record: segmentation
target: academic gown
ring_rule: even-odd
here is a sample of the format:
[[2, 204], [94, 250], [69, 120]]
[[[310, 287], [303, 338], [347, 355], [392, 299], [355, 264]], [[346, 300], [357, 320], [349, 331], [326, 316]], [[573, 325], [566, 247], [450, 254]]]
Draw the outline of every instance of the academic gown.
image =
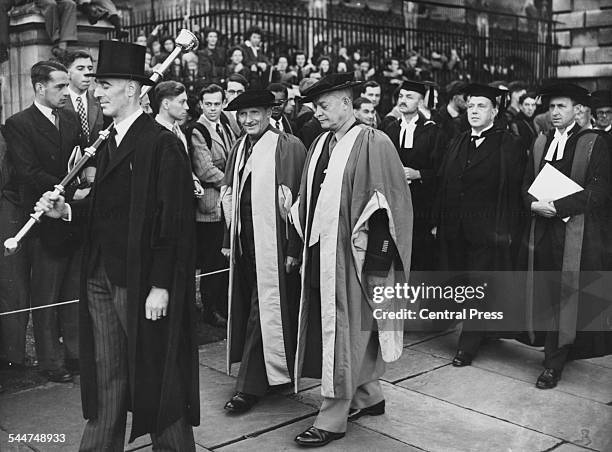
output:
[[[482, 310], [504, 312], [505, 324], [490, 322], [464, 322], [464, 331], [479, 331], [501, 329], [514, 329], [511, 323], [521, 323], [519, 312], [512, 307], [512, 299], [508, 298], [508, 288], [513, 283], [508, 277], [515, 268], [517, 254], [525, 216], [520, 195], [520, 190], [526, 155], [512, 134], [495, 126], [484, 133], [484, 141], [475, 149], [470, 143], [471, 131], [465, 132], [451, 142], [440, 171], [440, 187], [435, 201], [434, 214], [440, 248], [440, 270], [449, 272], [448, 278], [460, 277], [459, 284], [479, 285], [487, 283], [486, 299], [481, 304]], [[460, 305], [441, 303], [442, 309], [462, 307]], [[440, 329], [449, 324], [439, 323]]]
[[413, 136], [413, 148], [401, 148], [400, 138], [401, 132], [401, 120], [388, 116], [383, 122], [382, 129], [390, 138], [396, 148], [403, 166], [418, 170], [422, 178], [413, 180], [409, 183], [414, 214], [414, 222], [413, 229], [414, 235], [411, 270], [416, 271], [423, 271], [434, 270], [436, 252], [433, 251], [436, 245], [431, 231], [433, 227], [432, 214], [431, 210], [435, 197], [437, 186], [436, 175], [440, 165], [447, 142], [445, 134], [436, 123], [421, 116], [417, 120]]
[[[534, 215], [525, 234], [520, 256], [521, 262], [527, 270], [527, 326], [535, 345], [542, 344], [542, 335], [533, 334], [538, 331], [551, 331], [559, 336], [556, 344], [547, 343], [547, 357], [555, 356], [565, 349], [565, 358], [555, 359], [555, 364], [562, 366], [565, 359], [578, 359], [594, 357], [612, 353], [612, 330], [609, 325], [611, 317], [606, 291], [610, 286], [609, 272], [601, 273], [606, 267], [605, 259], [604, 232], [608, 226], [606, 222], [606, 206], [610, 198], [610, 155], [605, 141], [597, 132], [581, 130], [577, 124], [572, 130], [565, 146], [563, 158], [548, 163], [580, 184], [584, 190], [553, 202], [558, 214], [550, 219]], [[526, 168], [522, 190], [525, 207], [529, 209], [535, 198], [527, 191], [546, 162], [544, 157], [554, 136], [554, 129], [545, 136], [541, 136], [541, 143], [535, 143]], [[592, 149], [582, 177], [576, 173], [580, 158], [584, 159], [592, 145]], [[577, 311], [573, 314], [563, 314], [572, 303], [570, 294], [579, 294], [573, 302], [577, 304]], [[596, 280], [603, 284], [603, 291], [589, 288]], [[572, 281], [572, 275], [579, 275], [579, 281]], [[589, 331], [580, 331], [590, 323]], [[558, 324], [550, 323], [556, 317]], [[561, 219], [571, 217], [567, 223]], [[561, 292], [562, 286], [570, 290]], [[534, 252], [530, 258], [530, 248]], [[568, 271], [576, 269], [579, 273]]]
[[[292, 381], [296, 339], [297, 315], [297, 305], [299, 297], [299, 277], [296, 273], [286, 274], [284, 264], [286, 255], [299, 258], [301, 251], [301, 241], [294, 229], [288, 222], [289, 209], [298, 195], [300, 178], [307, 151], [297, 138], [269, 126], [265, 133], [251, 149], [246, 135], [237, 141], [230, 153], [221, 194], [223, 211], [229, 228], [230, 268], [227, 358], [228, 374], [232, 364], [243, 360], [243, 351], [251, 348], [251, 343], [261, 336], [268, 385], [286, 384]], [[251, 303], [258, 303], [259, 319], [249, 326]], [[246, 280], [256, 280], [258, 300], [251, 300], [252, 290]], [[265, 379], [266, 375], [252, 376]]]
[[329, 148], [330, 132], [323, 133], [313, 144], [308, 154], [302, 178], [299, 201], [292, 210], [292, 219], [305, 243], [302, 266], [302, 292], [300, 306], [296, 363], [296, 389], [300, 377], [321, 378], [323, 397], [351, 400], [356, 391], [370, 338], [378, 341], [379, 352], [375, 363], [370, 363], [376, 378], [382, 373], [383, 363], [393, 361], [401, 357], [403, 337], [403, 320], [374, 320], [372, 313], [375, 308], [398, 310], [402, 307], [401, 301], [393, 298], [376, 306], [367, 294], [364, 270], [366, 255], [371, 250], [368, 226], [373, 217], [383, 210], [387, 217], [387, 248], [393, 246], [397, 251], [392, 267], [395, 271], [386, 272], [386, 285], [406, 282], [409, 272], [412, 235], [412, 207], [409, 192], [397, 153], [388, 137], [383, 133], [363, 125], [354, 125], [335, 146], [324, 166], [320, 164]]
[[[195, 275], [195, 219], [193, 203], [193, 189], [188, 158], [175, 136], [143, 112], [132, 125], [124, 137], [113, 158], [109, 159], [108, 140], [101, 146], [98, 162], [98, 172], [90, 196], [78, 203], [72, 204], [75, 227], [79, 219], [86, 223], [86, 238], [83, 255], [83, 269], [90, 269], [95, 252], [93, 235], [95, 227], [105, 229], [104, 238], [108, 243], [119, 244], [125, 239], [124, 251], [106, 246], [101, 256], [125, 253], [125, 275], [116, 274], [117, 265], [105, 265], [109, 278], [125, 278], [127, 287], [128, 317], [127, 333], [130, 399], [128, 408], [132, 413], [132, 429], [129, 442], [144, 434], [160, 432], [184, 416], [189, 425], [199, 425], [199, 368], [194, 319]], [[80, 349], [82, 406], [85, 419], [94, 419], [97, 414], [97, 389], [93, 326], [88, 306], [87, 279], [90, 273], [84, 270], [81, 274], [80, 313]], [[154, 274], [162, 274], [168, 280], [169, 294], [168, 312], [166, 318], [152, 322], [145, 319], [145, 304]], [[116, 237], [125, 233], [112, 231], [126, 220], [127, 237]], [[171, 269], [157, 265], [168, 260], [173, 255]]]

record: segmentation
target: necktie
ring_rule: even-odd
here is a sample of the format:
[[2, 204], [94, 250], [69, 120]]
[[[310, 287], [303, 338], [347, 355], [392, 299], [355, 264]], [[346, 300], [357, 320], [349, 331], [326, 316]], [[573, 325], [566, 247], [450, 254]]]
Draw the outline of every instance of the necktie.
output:
[[79, 95], [76, 99], [77, 106], [77, 110], [79, 117], [83, 134], [86, 138], [89, 143], [90, 134], [87, 117], [82, 99]]
[[223, 143], [225, 148], [227, 149], [227, 144], [225, 134], [223, 133], [222, 126], [219, 124], [216, 125], [216, 130], [221, 139]]
[[111, 131], [107, 140], [107, 144], [109, 159], [110, 160], [113, 158], [115, 153], [116, 153], [117, 147], [116, 139], [115, 138], [117, 134], [117, 130], [113, 127]]
[[52, 109], [52, 114], [54, 118], [54, 124], [57, 130], [59, 131], [60, 127], [59, 116], [57, 109]]

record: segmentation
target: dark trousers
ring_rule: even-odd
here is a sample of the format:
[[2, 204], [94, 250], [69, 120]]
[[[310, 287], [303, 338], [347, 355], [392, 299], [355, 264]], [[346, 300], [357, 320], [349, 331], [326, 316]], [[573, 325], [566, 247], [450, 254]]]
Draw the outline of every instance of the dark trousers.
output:
[[[98, 406], [96, 418], [88, 420], [81, 440], [80, 451], [98, 451], [119, 452], [124, 450], [129, 391], [128, 376], [127, 315], [128, 308], [127, 289], [113, 285], [109, 280], [103, 266], [98, 263], [87, 283], [88, 307], [92, 322], [94, 335]], [[185, 418], [181, 418], [160, 434], [151, 434], [153, 450], [174, 451], [195, 451], [195, 446], [192, 428], [187, 424]]]
[[[487, 244], [471, 242], [465, 238], [461, 230], [459, 236], [452, 239], [446, 239], [445, 244], [445, 267], [452, 271], [486, 271], [494, 268], [494, 249]], [[469, 322], [463, 321], [463, 328], [458, 341], [458, 349], [466, 352], [475, 357], [482, 341], [487, 335], [484, 331], [470, 330]], [[471, 284], [475, 284], [467, 278], [469, 280], [460, 283]]]
[[250, 298], [245, 298], [250, 304], [241, 308], [249, 311], [248, 321], [247, 319], [245, 340], [241, 362], [236, 385], [236, 390], [242, 392], [259, 396], [263, 396], [269, 387], [265, 365], [261, 328], [255, 264], [253, 259], [243, 256], [239, 258], [238, 265], [241, 265], [241, 274], [245, 276], [243, 283], [243, 289], [245, 294], [250, 292]]
[[[13, 256], [5, 256], [0, 253], [0, 313], [29, 308], [29, 278], [30, 268], [29, 243], [25, 241], [21, 250]], [[20, 364], [24, 362], [25, 352], [25, 342], [28, 313], [23, 313], [0, 316], [0, 359], [5, 359]], [[0, 242], [3, 243], [8, 237], [13, 237], [26, 221], [21, 208], [16, 206], [0, 195]]]
[[563, 369], [568, 357], [570, 349], [569, 345], [559, 347], [558, 342], [559, 335], [558, 331], [548, 331], [545, 337], [544, 352], [545, 357], [544, 360], [544, 367], [554, 369], [560, 373]]
[[[8, 11], [10, 10], [12, 1], [8, 0], [0, 0], [0, 49], [3, 47], [8, 47], [9, 41], [9, 22]], [[2, 62], [2, 57], [0, 54], [0, 62]]]
[[[226, 260], [221, 253], [225, 229], [224, 221], [218, 222], [197, 222], [196, 224], [198, 251], [198, 264], [202, 273], [206, 273], [222, 269], [227, 266]], [[217, 312], [227, 318], [228, 272], [207, 276], [200, 277], [200, 290], [203, 307], [205, 313]]]
[[[36, 307], [71, 300], [78, 298], [78, 291], [80, 268], [80, 251], [67, 256], [57, 257], [45, 250], [39, 239], [35, 238], [31, 242], [31, 306]], [[34, 333], [37, 355], [41, 370], [57, 370], [63, 366], [62, 353], [66, 359], [78, 359], [78, 307], [77, 302], [56, 307], [34, 310], [32, 314]], [[60, 335], [63, 340], [63, 345], [59, 342]]]
[[77, 41], [76, 3], [72, 0], [36, 0], [36, 5], [40, 8], [41, 12], [45, 19], [45, 26], [50, 39], [53, 43], [67, 41]]

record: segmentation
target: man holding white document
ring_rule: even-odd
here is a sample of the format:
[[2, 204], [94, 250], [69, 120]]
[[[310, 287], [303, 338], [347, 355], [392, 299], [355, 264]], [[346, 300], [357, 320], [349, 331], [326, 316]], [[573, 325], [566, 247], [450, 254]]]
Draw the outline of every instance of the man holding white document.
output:
[[[604, 245], [602, 233], [605, 223], [605, 212], [610, 195], [610, 160], [606, 142], [597, 132], [581, 129], [574, 119], [576, 112], [590, 100], [588, 91], [576, 85], [564, 83], [548, 87], [539, 94], [548, 105], [554, 128], [547, 134], [542, 134], [536, 139], [527, 165], [523, 186], [523, 200], [533, 215], [522, 255], [527, 263], [527, 277], [526, 294], [528, 331], [533, 342], [537, 331], [544, 332], [545, 368], [536, 383], [536, 388], [547, 389], [556, 387], [567, 360], [599, 356], [612, 352], [612, 331], [607, 331], [598, 306], [603, 306], [601, 298], [584, 287], [592, 281], [596, 271], [604, 270]], [[593, 327], [599, 321], [602, 327]]]

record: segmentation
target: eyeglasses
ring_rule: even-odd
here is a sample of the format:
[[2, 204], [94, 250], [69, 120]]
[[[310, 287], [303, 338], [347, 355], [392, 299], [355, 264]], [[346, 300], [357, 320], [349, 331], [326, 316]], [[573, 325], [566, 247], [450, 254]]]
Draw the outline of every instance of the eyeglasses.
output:
[[596, 116], [599, 117], [603, 117], [601, 118], [608, 116], [612, 116], [612, 110], [600, 110], [596, 112]]
[[239, 95], [244, 93], [246, 91], [242, 90], [227, 90], [227, 94], [234, 95]]

